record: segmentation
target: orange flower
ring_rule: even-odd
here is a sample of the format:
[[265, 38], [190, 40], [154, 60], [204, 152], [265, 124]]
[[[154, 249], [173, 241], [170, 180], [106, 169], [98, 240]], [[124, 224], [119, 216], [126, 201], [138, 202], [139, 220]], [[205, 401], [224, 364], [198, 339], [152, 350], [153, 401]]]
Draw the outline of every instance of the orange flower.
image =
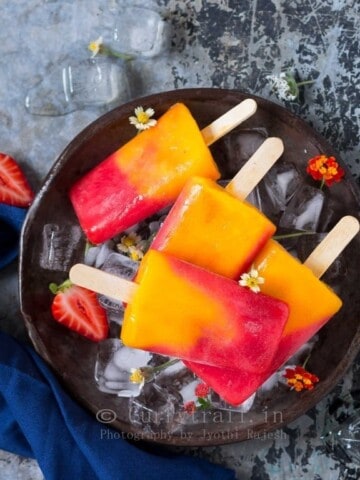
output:
[[319, 382], [319, 378], [315, 375], [307, 371], [301, 366], [297, 366], [294, 368], [286, 368], [284, 376], [287, 380], [287, 384], [293, 389], [298, 392], [304, 390], [312, 390], [315, 384]]
[[313, 179], [322, 181], [322, 184], [326, 184], [327, 186], [331, 186], [335, 182], [339, 182], [345, 174], [344, 170], [339, 165], [334, 156], [328, 157], [324, 155], [319, 155], [310, 159], [306, 169], [307, 173], [311, 175]]

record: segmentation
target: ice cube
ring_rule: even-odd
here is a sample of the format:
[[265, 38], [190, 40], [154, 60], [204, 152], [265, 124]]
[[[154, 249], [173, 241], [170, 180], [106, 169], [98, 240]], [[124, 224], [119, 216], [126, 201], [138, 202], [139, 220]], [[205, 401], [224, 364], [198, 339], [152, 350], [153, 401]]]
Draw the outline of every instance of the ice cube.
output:
[[100, 245], [99, 248], [98, 253], [96, 257], [94, 266], [97, 268], [102, 268], [108, 259], [108, 257], [112, 254], [114, 247], [114, 242], [111, 240]]
[[264, 178], [262, 184], [268, 195], [274, 209], [279, 211], [283, 211], [290, 200], [301, 183], [302, 180], [299, 171], [293, 165], [286, 163], [276, 163], [270, 170]]
[[166, 41], [166, 30], [164, 21], [158, 12], [150, 8], [145, 8], [139, 5], [132, 5], [128, 4], [121, 8], [118, 15], [115, 20], [114, 33], [112, 46], [119, 51], [135, 55], [140, 55], [144, 57], [152, 57], [160, 53]]
[[101, 268], [104, 263], [107, 259], [110, 254], [114, 251], [114, 241], [110, 240], [106, 242], [99, 245], [94, 246], [90, 246], [86, 251], [85, 256], [84, 263], [88, 265], [93, 266], [97, 268]]
[[281, 370], [279, 370], [274, 373], [269, 377], [266, 380], [259, 388], [257, 391], [258, 396], [260, 396], [260, 398], [262, 394], [267, 394], [275, 388], [277, 387], [279, 382], [283, 376], [284, 372], [284, 368], [281, 368]]
[[195, 390], [198, 384], [199, 384], [199, 380], [198, 379], [194, 379], [188, 383], [183, 385], [179, 392], [182, 397], [184, 404], [190, 401], [192, 401], [196, 402], [197, 398], [197, 395], [195, 394]]
[[272, 221], [276, 224], [278, 224], [281, 214], [299, 186], [301, 181], [301, 176], [297, 169], [292, 164], [283, 163], [274, 165], [255, 189], [250, 194], [246, 200], [254, 205], [268, 217]]
[[228, 178], [233, 177], [262, 144], [267, 136], [267, 131], [262, 128], [247, 129], [241, 128], [234, 130], [225, 136], [223, 138], [217, 145], [214, 145], [215, 149], [220, 148], [219, 155], [225, 155], [223, 168]]
[[113, 359], [113, 363], [119, 368], [124, 369], [129, 371], [133, 368], [139, 368], [144, 366], [148, 364], [152, 358], [152, 354], [146, 351], [130, 348], [124, 346], [114, 352]]
[[116, 300], [104, 295], [98, 295], [98, 300], [100, 304], [106, 311], [107, 316], [110, 322], [110, 317], [114, 321], [120, 325], [122, 325], [123, 321], [124, 313], [124, 307], [122, 301]]
[[182, 389], [186, 388], [195, 381], [198, 383], [197, 377], [185, 366], [183, 362], [179, 360], [179, 361], [163, 370], [158, 373], [156, 377], [155, 382], [160, 386], [166, 388], [171, 387], [175, 389], [182, 395]]
[[130, 381], [130, 377], [132, 370], [147, 365], [152, 356], [149, 352], [129, 348], [123, 345], [121, 341], [117, 339], [108, 339], [99, 343], [95, 367], [95, 379], [99, 390], [103, 392], [115, 394], [120, 397], [135, 397], [141, 394], [143, 384], [134, 383]]
[[298, 189], [286, 208], [280, 219], [279, 226], [284, 228], [297, 230], [310, 231], [316, 231], [317, 229], [324, 202], [324, 193], [319, 189], [314, 188], [308, 185], [304, 185]]
[[177, 409], [178, 402], [178, 398], [167, 390], [154, 383], [149, 383], [144, 386], [143, 391], [139, 397], [129, 399], [129, 419], [132, 424], [141, 427], [144, 431], [149, 433], [151, 432], [155, 433], [161, 431], [171, 431], [174, 424], [174, 416]]
[[87, 248], [85, 253], [84, 262], [85, 264], [90, 266], [94, 266], [100, 249], [100, 246], [92, 246], [88, 248]]
[[132, 260], [128, 257], [119, 253], [111, 252], [106, 259], [102, 267], [102, 270], [117, 276], [130, 280], [132, 280], [136, 274], [137, 270], [139, 266], [139, 263]]
[[129, 98], [129, 87], [124, 65], [120, 62], [114, 63], [108, 58], [96, 58], [78, 61], [70, 60], [62, 65], [57, 65], [49, 70], [42, 80], [29, 91], [25, 99], [25, 105], [28, 111], [33, 114], [54, 116], [61, 115], [89, 107], [109, 105], [115, 105], [115, 102], [126, 102]]
[[343, 210], [343, 206], [342, 202], [339, 202], [339, 199], [332, 197], [330, 191], [326, 196], [324, 205], [319, 221], [319, 226], [318, 230], [321, 232], [329, 232], [336, 224], [342, 217], [344, 213]]
[[155, 383], [165, 390], [166, 390], [176, 399], [175, 406], [174, 424], [173, 427], [175, 427], [188, 422], [202, 421], [203, 415], [197, 416], [196, 413], [190, 415], [185, 411], [184, 407], [188, 402], [192, 402], [196, 403], [197, 399], [195, 392], [196, 387], [201, 381], [186, 367], [182, 361], [178, 361], [158, 374], [155, 379]]
[[40, 265], [43, 269], [55, 271], [60, 271], [67, 272], [74, 262], [75, 258], [77, 244], [80, 242], [82, 236], [82, 232], [79, 226], [68, 224], [59, 225], [55, 224], [45, 224], [42, 235], [42, 250], [40, 256]]

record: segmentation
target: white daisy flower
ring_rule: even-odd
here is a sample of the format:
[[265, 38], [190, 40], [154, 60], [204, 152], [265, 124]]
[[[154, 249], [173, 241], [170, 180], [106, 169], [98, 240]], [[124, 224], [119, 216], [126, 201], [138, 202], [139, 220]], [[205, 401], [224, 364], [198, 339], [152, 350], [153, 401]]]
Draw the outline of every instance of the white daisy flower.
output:
[[249, 288], [251, 290], [255, 293], [256, 293], [260, 292], [260, 285], [264, 284], [265, 280], [264, 278], [260, 276], [258, 270], [253, 267], [252, 267], [250, 271], [247, 273], [242, 274], [239, 281], [239, 285], [245, 287]]
[[92, 53], [91, 58], [94, 58], [100, 51], [103, 44], [103, 38], [104, 37], [100, 36], [96, 40], [89, 43], [88, 48]]
[[156, 125], [157, 121], [151, 118], [155, 112], [152, 108], [147, 108], [146, 110], [141, 106], [134, 109], [135, 116], [130, 116], [129, 118], [130, 124], [134, 125], [139, 131], [145, 130], [150, 128]]

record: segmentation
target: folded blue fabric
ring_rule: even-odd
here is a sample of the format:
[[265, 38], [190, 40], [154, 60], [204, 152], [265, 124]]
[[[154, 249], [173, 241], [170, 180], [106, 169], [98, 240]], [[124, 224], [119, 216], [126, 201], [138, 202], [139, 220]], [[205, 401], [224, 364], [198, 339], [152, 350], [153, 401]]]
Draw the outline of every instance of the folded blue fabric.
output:
[[24, 456], [36, 458], [42, 470], [46, 480], [83, 479], [90, 480], [185, 480], [231, 480], [236, 479], [232, 471], [195, 457], [171, 454], [164, 449], [156, 448], [156, 453], [150, 449], [142, 448], [115, 436], [116, 440], [104, 440], [102, 433], [104, 426], [68, 396], [44, 362], [31, 347], [23, 345], [13, 338], [0, 332], [0, 448]]
[[0, 203], [0, 268], [4, 267], [17, 257], [19, 249], [19, 239], [21, 228], [27, 212], [27, 209], [8, 205]]

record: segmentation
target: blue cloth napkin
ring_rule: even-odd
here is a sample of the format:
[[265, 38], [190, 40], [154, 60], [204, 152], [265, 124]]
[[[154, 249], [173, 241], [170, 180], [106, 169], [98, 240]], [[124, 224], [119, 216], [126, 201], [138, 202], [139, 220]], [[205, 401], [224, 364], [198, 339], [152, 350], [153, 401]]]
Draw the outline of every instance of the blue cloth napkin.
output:
[[108, 425], [101, 424], [90, 414], [69, 397], [47, 366], [31, 347], [23, 345], [13, 338], [0, 332], [0, 448], [23, 456], [36, 458], [42, 470], [46, 480], [84, 479], [89, 480], [212, 480], [235, 480], [235, 475], [232, 471], [195, 457], [171, 454], [161, 447], [148, 448], [143, 444], [130, 443], [118, 436], [114, 440], [104, 439], [102, 433], [104, 428], [109, 429]]
[[17, 257], [19, 249], [19, 239], [21, 228], [27, 212], [27, 209], [8, 205], [0, 203], [0, 268], [4, 267], [11, 262]]

